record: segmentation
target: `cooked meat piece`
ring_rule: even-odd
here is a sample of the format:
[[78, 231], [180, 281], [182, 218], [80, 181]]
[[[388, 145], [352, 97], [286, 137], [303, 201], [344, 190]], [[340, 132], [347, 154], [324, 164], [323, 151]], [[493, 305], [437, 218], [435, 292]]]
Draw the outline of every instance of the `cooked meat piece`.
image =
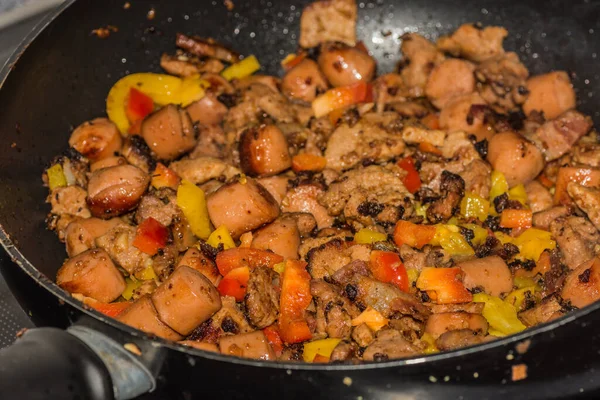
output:
[[592, 187], [588, 187], [572, 182], [567, 185], [567, 190], [570, 196], [578, 207], [587, 214], [588, 219], [592, 222], [597, 229], [600, 230], [600, 189]]
[[428, 245], [423, 248], [426, 255], [425, 266], [433, 266], [437, 268], [446, 268], [454, 266], [454, 261], [452, 257], [448, 252], [443, 249], [439, 247], [433, 247]]
[[477, 314], [481, 314], [484, 308], [485, 303], [478, 303], [472, 302], [470, 303], [444, 304], [437, 304], [431, 303], [430, 306], [432, 313], [444, 313], [463, 312]]
[[346, 43], [349, 45], [354, 46], [356, 42], [356, 28], [357, 8], [355, 0], [323, 0], [310, 3], [303, 10], [300, 22], [300, 31], [299, 46], [306, 48], [311, 48], [328, 41], [337, 41]]
[[309, 103], [313, 101], [318, 94], [325, 91], [328, 87], [327, 81], [316, 62], [310, 59], [306, 58], [287, 72], [282, 81], [281, 87], [282, 93], [291, 99], [295, 99]]
[[553, 204], [553, 200], [552, 196], [546, 187], [544, 187], [539, 181], [535, 180], [525, 185], [525, 187], [527, 194], [528, 203], [533, 213], [537, 213], [541, 211], [546, 210], [551, 208]]
[[482, 29], [472, 24], [463, 24], [449, 36], [444, 36], [437, 40], [437, 45], [438, 49], [456, 56], [460, 56], [476, 62], [482, 62], [492, 57], [503, 54], [504, 50], [502, 44], [504, 39], [508, 34], [507, 30], [502, 27], [489, 26]]
[[266, 176], [275, 175], [291, 167], [292, 163], [288, 148], [288, 143], [282, 131], [276, 125], [266, 125], [256, 128], [247, 128], [241, 135], [239, 143], [239, 156], [241, 169], [247, 174], [253, 176]]
[[490, 176], [492, 171], [488, 163], [480, 159], [476, 159], [465, 166], [465, 170], [460, 173], [461, 176], [465, 183], [465, 191], [474, 193], [484, 198], [488, 198], [491, 184]]
[[268, 191], [254, 180], [250, 178], [246, 178], [244, 182], [235, 182], [229, 183], [221, 187], [215, 192], [210, 194], [207, 199], [207, 206], [210, 219], [214, 226], [218, 226], [225, 225], [234, 239], [236, 239], [243, 233], [255, 229], [276, 219], [280, 215], [280, 210], [278, 204]]
[[314, 279], [321, 279], [332, 275], [341, 268], [356, 260], [368, 262], [370, 257], [370, 248], [365, 245], [358, 245], [350, 246], [344, 239], [336, 238], [332, 239], [328, 238], [326, 242], [320, 245], [316, 246], [309, 250], [306, 256], [308, 263], [308, 270]]
[[435, 343], [439, 350], [443, 351], [456, 349], [474, 345], [482, 343], [486, 341], [485, 337], [470, 329], [460, 329], [446, 332], [439, 336]]
[[215, 314], [221, 307], [221, 301], [218, 291], [206, 277], [197, 271], [186, 266], [181, 266], [152, 293], [152, 301], [162, 321], [180, 334], [187, 335], [192, 332], [195, 328]]
[[189, 224], [183, 215], [183, 212], [179, 216], [175, 217], [172, 223], [171, 228], [173, 242], [180, 252], [186, 251], [190, 247], [195, 244], [197, 240], [190, 228]]
[[424, 331], [424, 323], [416, 320], [410, 316], [403, 316], [398, 319], [390, 319], [388, 326], [393, 329], [401, 333], [404, 338], [411, 342], [417, 341], [422, 335]]
[[403, 263], [407, 270], [413, 269], [421, 272], [422, 268], [426, 266], [426, 262], [427, 254], [418, 250], [414, 249], [404, 243], [400, 248], [399, 252]]
[[433, 108], [429, 104], [422, 99], [418, 99], [414, 101], [406, 101], [390, 103], [387, 108], [389, 108], [397, 113], [401, 116], [407, 118], [423, 118], [433, 112]]
[[256, 359], [263, 360], [275, 360], [276, 356], [267, 339], [262, 331], [257, 331], [255, 332], [247, 333], [230, 336], [222, 336], [219, 341], [219, 347], [222, 354], [233, 355], [233, 356]]
[[460, 263], [457, 266], [461, 268], [464, 273], [463, 283], [467, 289], [482, 288], [488, 294], [495, 296], [500, 296], [508, 293], [512, 290], [513, 282], [513, 278], [511, 272], [503, 259], [497, 256], [490, 256]]
[[[387, 104], [405, 104], [405, 103], [410, 95], [408, 88], [404, 83], [404, 81], [401, 75], [397, 73], [390, 73], [381, 75], [374, 80], [373, 84], [374, 100], [376, 104], [376, 108], [378, 112], [383, 112]], [[424, 114], [427, 114], [429, 110], [422, 106], [424, 110]], [[410, 102], [409, 104], [418, 104]]]
[[488, 331], [488, 321], [480, 314], [475, 314], [464, 312], [448, 312], [444, 313], [437, 313], [430, 316], [426, 323], [425, 332], [428, 333], [436, 339], [446, 332], [454, 330], [469, 329], [485, 336]]
[[214, 58], [231, 63], [239, 61], [240, 57], [238, 54], [217, 43], [212, 38], [205, 39], [197, 37], [190, 37], [180, 33], [178, 33], [176, 37], [176, 46], [181, 48], [188, 52], [198, 56], [205, 56]]
[[361, 323], [361, 324], [353, 328], [351, 336], [354, 341], [361, 347], [366, 347], [376, 338], [373, 332], [365, 323]]
[[511, 132], [503, 132], [493, 136], [489, 142], [487, 159], [494, 169], [504, 173], [510, 188], [519, 184], [526, 184], [535, 178], [544, 169], [544, 160], [541, 151], [532, 143], [517, 133]]
[[125, 324], [150, 334], [155, 335], [164, 339], [176, 341], [182, 339], [183, 337], [163, 323], [159, 318], [156, 310], [149, 296], [143, 296], [122, 312], [117, 316], [117, 320]]
[[53, 214], [59, 215], [68, 214], [76, 217], [87, 218], [91, 217], [91, 214], [86, 203], [87, 192], [79, 186], [73, 185], [74, 186], [59, 187], [54, 189], [50, 195], [48, 196], [52, 207], [51, 212]]
[[126, 287], [125, 280], [110, 258], [109, 254], [102, 250], [98, 249], [91, 249], [77, 255], [67, 260], [58, 271], [56, 283], [62, 288], [71, 293], [79, 293], [85, 296], [93, 298], [104, 303], [108, 303], [118, 298]]
[[343, 340], [334, 348], [330, 356], [330, 360], [331, 362], [352, 360], [356, 355], [358, 349], [355, 343], [351, 341]]
[[446, 135], [444, 131], [439, 130], [435, 130], [423, 129], [416, 126], [406, 125], [402, 131], [402, 137], [405, 142], [409, 144], [418, 144], [423, 142], [427, 142], [435, 146], [442, 146], [444, 142]]
[[122, 156], [126, 159], [128, 163], [138, 168], [147, 173], [155, 169], [156, 161], [152, 156], [150, 148], [141, 136], [137, 135], [129, 135], [124, 141], [121, 151]]
[[433, 202], [427, 210], [427, 217], [429, 221], [436, 223], [449, 220], [458, 210], [465, 192], [465, 182], [460, 176], [444, 170], [441, 176], [441, 181], [440, 185], [441, 197]]
[[178, 343], [183, 345], [210, 352], [219, 353], [219, 349], [217, 345], [213, 343], [202, 342], [193, 340], [182, 340], [184, 341], [179, 341]]
[[580, 265], [577, 268], [572, 270], [568, 275], [561, 293], [562, 298], [570, 302], [574, 306], [580, 308], [584, 307], [600, 299], [600, 258], [596, 257]]
[[477, 93], [467, 93], [450, 98], [441, 110], [439, 118], [440, 128], [450, 131], [463, 131], [475, 135], [478, 140], [489, 139], [494, 133], [493, 129], [487, 122], [485, 113], [487, 105], [484, 99]]
[[529, 115], [534, 111], [543, 112], [544, 116], [548, 121], [556, 118], [564, 112], [575, 107], [576, 103], [575, 93], [568, 75], [565, 71], [556, 71], [531, 77], [527, 81], [527, 90], [530, 92], [523, 106], [524, 113]]
[[377, 337], [366, 349], [363, 354], [363, 359], [366, 361], [386, 361], [390, 359], [394, 359], [411, 356], [412, 355], [418, 353], [418, 349], [405, 339], [398, 331], [391, 329], [388, 329], [379, 331]]
[[409, 88], [410, 92], [413, 97], [420, 97], [424, 95], [424, 91], [427, 80], [432, 70], [445, 59], [444, 55], [438, 51], [434, 44], [422, 36], [416, 33], [405, 33], [402, 37], [401, 51], [403, 55], [401, 75], [405, 85]]
[[572, 148], [573, 161], [577, 163], [584, 164], [593, 167], [600, 167], [600, 144], [596, 143], [581, 143], [581, 142]]
[[259, 84], [267, 87], [274, 93], [280, 93], [281, 79], [274, 76], [266, 75], [254, 74], [256, 75], [251, 75], [235, 81], [234, 80], [233, 84], [236, 90], [240, 91], [246, 89], [255, 84]]
[[517, 54], [513, 52], [508, 52], [488, 59], [477, 66], [475, 71], [475, 75], [479, 83], [477, 88], [482, 98], [498, 112], [505, 113], [515, 109], [525, 101], [527, 97], [526, 80], [529, 75], [527, 68], [521, 63]]
[[177, 205], [176, 194], [172, 189], [166, 187], [154, 191], [143, 196], [141, 199], [136, 212], [135, 219], [138, 224], [144, 220], [151, 217], [164, 226], [170, 226], [174, 218], [181, 212]]
[[144, 139], [151, 150], [159, 159], [168, 160], [173, 160], [192, 150], [196, 144], [196, 133], [191, 120], [187, 112], [170, 103], [143, 120], [141, 128], [141, 135]]
[[561, 316], [563, 312], [563, 308], [557, 296], [553, 295], [544, 299], [537, 305], [529, 310], [523, 311], [518, 314], [520, 320], [528, 327], [544, 323]]
[[259, 178], [256, 181], [260, 184], [273, 196], [277, 203], [281, 205], [282, 201], [286, 195], [289, 180], [286, 176], [281, 175], [275, 176]]
[[177, 267], [184, 265], [196, 270], [201, 273], [207, 278], [208, 278], [216, 287], [221, 278], [218, 270], [214, 262], [210, 259], [201, 251], [194, 247], [190, 247], [179, 261]]
[[443, 109], [452, 97], [473, 92], [475, 88], [475, 78], [473, 73], [475, 68], [473, 64], [467, 61], [456, 59], [447, 59], [434, 67], [428, 78], [425, 89], [425, 93], [429, 100], [439, 109]]
[[289, 218], [295, 220], [301, 238], [308, 238], [316, 230], [317, 226], [316, 220], [312, 214], [308, 213], [297, 212], [295, 213], [287, 213], [281, 216], [284, 218]]
[[220, 310], [209, 319], [196, 328], [188, 337], [190, 339], [213, 343], [217, 343], [220, 337], [227, 333], [233, 334], [246, 333], [253, 331], [242, 311], [238, 308], [235, 298], [228, 296], [223, 296], [221, 299], [222, 306]]
[[92, 161], [96, 161], [102, 159], [115, 155], [120, 151], [122, 143], [122, 138], [115, 124], [106, 118], [98, 118], [86, 122], [80, 125], [73, 131], [69, 140], [69, 145], [74, 148], [83, 155]]
[[143, 270], [150, 261], [150, 256], [142, 252], [132, 245], [136, 234], [136, 228], [132, 226], [120, 224], [111, 229], [105, 234], [96, 239], [96, 246], [104, 250], [109, 254], [111, 259], [130, 274], [134, 274]]
[[123, 165], [128, 164], [125, 158], [121, 156], [112, 156], [94, 162], [90, 164], [90, 172], [94, 172], [100, 169]]
[[218, 74], [225, 68], [222, 62], [213, 58], [202, 59], [183, 53], [179, 53], [175, 55], [162, 54], [160, 61], [160, 67], [170, 74], [182, 77], [189, 77], [193, 75], [205, 73], [213, 73]]
[[91, 174], [88, 186], [88, 191], [87, 204], [92, 214], [96, 217], [106, 219], [123, 214], [134, 209], [147, 189], [150, 180], [149, 176], [140, 169], [131, 165], [122, 165], [99, 170]]
[[452, 161], [445, 164], [445, 169], [451, 172], [456, 173], [461, 170], [469, 163], [477, 159], [481, 159], [481, 156], [474, 146], [473, 142], [465, 132], [458, 131], [456, 132], [448, 132], [446, 139], [441, 149], [442, 151], [442, 156], [447, 159], [452, 159], [450, 158], [458, 159], [458, 164], [452, 168], [451, 165], [453, 165]]
[[178, 176], [195, 184], [201, 184], [213, 179], [228, 180], [240, 173], [241, 171], [220, 159], [211, 157], [199, 157], [192, 159], [188, 159], [172, 162], [169, 166]]
[[557, 207], [553, 207], [533, 214], [533, 226], [540, 229], [549, 230], [551, 223], [558, 219], [562, 217], [569, 216], [570, 212], [568, 208], [564, 206], [559, 206]]
[[543, 151], [546, 161], [551, 161], [559, 158], [571, 149], [574, 144], [591, 129], [593, 124], [591, 118], [573, 110], [569, 110], [559, 116], [555, 119], [547, 122], [540, 126], [529, 138], [535, 142]]
[[376, 114], [366, 114], [359, 122], [352, 126], [345, 123], [338, 126], [328, 140], [325, 155], [327, 162], [327, 167], [336, 170], [346, 170], [358, 165], [363, 160], [367, 159], [373, 162], [380, 162], [387, 161], [394, 157], [402, 154], [406, 148], [400, 131], [386, 130], [380, 124], [391, 116], [383, 117]]
[[[357, 278], [359, 276], [369, 276], [369, 270], [367, 262], [362, 260], [354, 260], [354, 261], [337, 270], [332, 276], [333, 281], [338, 284], [345, 288], [349, 285], [354, 286], [353, 283]], [[355, 299], [358, 293], [355, 286], [351, 291], [356, 293], [351, 296]]]
[[65, 231], [65, 241], [67, 253], [69, 257], [73, 257], [89, 249], [96, 247], [95, 243], [95, 239], [103, 235], [111, 229], [119, 225], [124, 225], [123, 221], [117, 218], [106, 220], [95, 218], [77, 218], [70, 223], [69, 223]]
[[352, 330], [351, 320], [360, 314], [360, 310], [345, 297], [342, 295], [343, 289], [335, 285], [326, 282], [322, 280], [313, 280], [311, 283], [311, 294], [315, 300], [317, 308], [316, 320], [316, 327], [317, 333], [326, 333], [328, 337], [339, 338], [349, 338]]
[[260, 249], [269, 250], [284, 257], [286, 259], [298, 259], [298, 250], [300, 243], [300, 233], [295, 219], [290, 217], [285, 216], [278, 219], [254, 233], [251, 247]]
[[571, 217], [561, 218], [556, 220], [550, 224], [550, 229], [560, 249], [566, 264], [572, 271], [585, 262], [593, 258], [598, 252], [596, 248], [600, 240], [600, 233], [589, 221], [582, 217], [570, 216]]
[[277, 320], [279, 311], [279, 295], [274, 285], [277, 275], [271, 268], [259, 266], [255, 268], [251, 269], [247, 287], [247, 293], [244, 300], [246, 309], [246, 314], [252, 325], [258, 329], [264, 328], [272, 324]]
[[[192, 103], [185, 108], [191, 119], [192, 123], [199, 123], [203, 125], [217, 125], [221, 123], [228, 109], [224, 104], [220, 102], [214, 94], [207, 92], [203, 98]], [[200, 133], [199, 137], [201, 137]]]
[[323, 74], [333, 87], [348, 86], [360, 82], [370, 82], [374, 77], [376, 66], [375, 60], [367, 53], [360, 49], [337, 42], [328, 42], [321, 45], [320, 53], [318, 59], [318, 64]]
[[318, 198], [325, 193], [323, 189], [319, 184], [302, 184], [294, 188], [289, 190], [281, 202], [281, 208], [282, 212], [290, 213], [299, 212], [312, 214], [316, 221], [319, 229], [331, 227], [335, 219], [330, 215], [325, 207], [319, 203]]

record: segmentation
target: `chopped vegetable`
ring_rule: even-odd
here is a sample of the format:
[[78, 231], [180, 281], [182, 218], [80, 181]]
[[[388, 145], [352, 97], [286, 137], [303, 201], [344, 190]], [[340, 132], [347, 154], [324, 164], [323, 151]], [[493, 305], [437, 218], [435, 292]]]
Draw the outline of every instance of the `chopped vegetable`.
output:
[[302, 261], [288, 259], [282, 277], [280, 300], [280, 304], [279, 327], [282, 340], [286, 343], [299, 343], [311, 339], [312, 335], [305, 317], [305, 311], [312, 301], [310, 290], [311, 275], [306, 271], [306, 263]]
[[211, 225], [208, 213], [204, 191], [191, 182], [183, 179], [177, 190], [177, 204], [182, 211], [188, 222], [191, 230], [198, 237], [204, 240], [208, 238], [211, 232]]
[[462, 224], [461, 226], [472, 231], [474, 235], [474, 236], [471, 240], [474, 246], [478, 246], [484, 244], [486, 240], [488, 235], [488, 231], [484, 228], [475, 224]]
[[409, 283], [407, 272], [398, 254], [392, 252], [375, 250], [371, 252], [369, 267], [375, 278], [382, 282], [391, 283], [395, 285], [403, 291], [408, 293]]
[[228, 272], [219, 283], [217, 289], [222, 296], [230, 296], [235, 298], [239, 302], [243, 300], [246, 294], [247, 286], [249, 278], [249, 267], [239, 267]]
[[424, 351], [425, 354], [430, 354], [434, 353], [439, 352], [439, 350], [436, 346], [434, 337], [430, 334], [428, 333], [424, 333], [420, 339], [420, 340], [424, 342], [428, 345], [427, 346]]
[[407, 274], [409, 282], [409, 287], [414, 287], [419, 276], [419, 271], [415, 269], [407, 269]]
[[504, 300], [507, 303], [514, 306], [517, 311], [521, 311], [523, 308], [528, 291], [532, 296], [539, 288], [536, 286], [531, 286], [517, 289], [509, 293]]
[[122, 312], [132, 304], [129, 302], [119, 302], [111, 303], [93, 302], [89, 302], [88, 305], [96, 310], [109, 317], [115, 318]]
[[459, 231], [458, 227], [455, 225], [443, 225], [441, 224], [436, 226], [436, 231], [431, 243], [433, 245], [439, 245], [451, 255], [472, 255], [476, 253], [474, 251], [465, 238]]
[[173, 170], [167, 167], [161, 163], [157, 163], [156, 167], [152, 175], [151, 184], [155, 189], [166, 187], [176, 190], [179, 185], [181, 179], [179, 177]]
[[292, 158], [292, 168], [295, 172], [308, 171], [320, 171], [326, 168], [326, 159], [327, 158], [307, 153], [303, 153], [297, 155]]
[[283, 272], [285, 268], [285, 262], [280, 262], [282, 263], [278, 263], [273, 266], [273, 270], [279, 274], [281, 275]]
[[415, 224], [408, 221], [399, 220], [395, 226], [394, 235], [394, 241], [398, 247], [406, 244], [411, 247], [420, 249], [427, 244], [429, 244], [436, 234], [436, 226]]
[[320, 118], [330, 113], [331, 111], [352, 105], [365, 102], [371, 102], [373, 99], [372, 87], [370, 84], [363, 82], [358, 82], [349, 86], [333, 88], [327, 91], [323, 94], [317, 97], [312, 103], [312, 108], [316, 118]]
[[443, 154], [442, 151], [432, 144], [428, 142], [421, 142], [418, 147], [419, 151], [433, 154], [442, 156], [441, 155]]
[[519, 184], [511, 188], [508, 192], [508, 196], [510, 200], [514, 200], [519, 201], [524, 207], [527, 203], [528, 199], [527, 193], [523, 184]]
[[338, 338], [327, 338], [308, 342], [304, 344], [303, 355], [303, 360], [306, 362], [312, 362], [318, 354], [319, 355], [329, 358], [334, 349], [342, 340]]
[[495, 333], [503, 336], [520, 332], [526, 328], [524, 324], [518, 319], [516, 308], [512, 305], [501, 300], [500, 298], [482, 293], [478, 293], [473, 296], [473, 301], [475, 302], [484, 303], [484, 308], [482, 314], [484, 316]]
[[406, 176], [403, 179], [403, 183], [406, 188], [409, 192], [414, 194], [418, 191], [421, 186], [421, 182], [419, 174], [415, 167], [413, 158], [409, 156], [402, 159], [397, 162], [398, 166], [407, 172]]
[[592, 186], [596, 187], [600, 186], [600, 169], [585, 167], [563, 167], [558, 170], [554, 196], [554, 204], [570, 205], [572, 202], [568, 193], [567, 192], [567, 185], [572, 181], [584, 186]]
[[148, 265], [141, 271], [137, 273], [136, 273], [135, 277], [141, 280], [152, 280], [157, 279], [156, 273], [152, 267], [152, 265]]
[[357, 326], [364, 323], [372, 330], [376, 332], [378, 331], [389, 323], [389, 320], [383, 316], [380, 312], [369, 306], [362, 312], [362, 313], [351, 321], [352, 326]]
[[530, 270], [523, 268], [516, 269], [514, 273], [515, 277], [514, 280], [515, 286], [520, 287], [517, 283], [517, 279], [529, 279], [534, 277], [539, 274], [540, 276], [544, 276], [551, 268], [551, 260], [550, 255], [548, 251], [543, 251], [539, 258], [536, 262], [536, 266]]
[[359, 244], [370, 244], [378, 242], [387, 241], [387, 236], [386, 234], [375, 231], [368, 228], [362, 228], [356, 233], [354, 237], [354, 241]]
[[272, 325], [267, 327], [262, 330], [270, 345], [273, 350], [277, 356], [280, 356], [283, 350], [283, 342], [280, 335], [278, 327], [276, 325]]
[[494, 169], [491, 174], [490, 202], [493, 203], [493, 200], [504, 193], [508, 192], [509, 188], [507, 181], [503, 173]]
[[520, 251], [519, 256], [525, 259], [530, 259], [536, 261], [538, 261], [544, 250], [553, 250], [556, 246], [556, 242], [552, 239], [552, 235], [550, 232], [534, 228], [529, 228], [511, 242], [518, 247]]
[[67, 180], [62, 167], [60, 164], [56, 164], [49, 168], [48, 168], [46, 172], [48, 177], [48, 185], [50, 190], [53, 190], [59, 187], [67, 187]]
[[126, 287], [125, 289], [121, 295], [124, 299], [129, 300], [132, 298], [133, 294], [134, 291], [140, 287], [143, 283], [143, 281], [129, 278], [126, 278]]
[[460, 211], [463, 216], [468, 219], [471, 218], [476, 218], [483, 222], [488, 216], [490, 205], [489, 201], [481, 197], [476, 194], [471, 192], [466, 192], [461, 202], [460, 207]]
[[250, 76], [261, 68], [260, 64], [257, 59], [253, 54], [236, 63], [231, 65], [220, 73], [226, 79], [230, 81], [234, 79], [241, 79]]
[[151, 98], [153, 102], [159, 105], [174, 104], [178, 104], [185, 107], [194, 101], [201, 99], [205, 93], [205, 89], [209, 84], [205, 81], [200, 79], [197, 75], [182, 79], [171, 75], [151, 73], [134, 73], [126, 76], [117, 81], [109, 91], [106, 102], [107, 114], [110, 120], [114, 122], [122, 133], [127, 133], [131, 125], [128, 115], [128, 105], [127, 101], [131, 93], [131, 88], [134, 88], [141, 93]]
[[529, 277], [515, 277], [513, 281], [516, 288], [519, 289], [530, 287], [534, 287], [538, 285], [537, 284], [536, 281]]
[[421, 119], [421, 123], [426, 127], [429, 129], [431, 129], [435, 130], [440, 129], [439, 116], [433, 113], [428, 113], [425, 117]]
[[471, 301], [473, 297], [471, 293], [465, 288], [462, 282], [462, 271], [459, 267], [447, 268], [441, 268], [425, 267], [421, 272], [417, 281], [417, 287], [419, 290], [426, 291], [430, 298], [434, 301], [439, 304], [462, 303]]
[[301, 62], [306, 58], [307, 54], [306, 52], [299, 52], [301, 53], [297, 54], [292, 53], [287, 55], [281, 62], [282, 67], [287, 71], [288, 71], [297, 65]]
[[131, 124], [128, 133], [139, 133], [139, 129], [141, 125], [141, 121], [154, 110], [154, 103], [151, 97], [143, 93], [134, 87], [131, 87], [126, 102], [126, 110], [125, 110], [127, 118]]
[[500, 226], [504, 228], [513, 228], [526, 229], [531, 227], [532, 223], [533, 214], [531, 210], [519, 209], [521, 210], [513, 209], [505, 209], [502, 213], [500, 219]]
[[222, 251], [217, 254], [216, 261], [217, 267], [221, 275], [225, 276], [233, 269], [241, 267], [245, 267], [254, 268], [258, 266], [265, 266], [271, 268], [285, 259], [281, 256], [266, 250], [251, 248], [239, 248], [233, 248]]
[[212, 232], [206, 242], [210, 245], [215, 248], [219, 248], [219, 245], [223, 245], [224, 250], [235, 248], [235, 243], [232, 238], [226, 226], [222, 225]]
[[152, 256], [156, 254], [158, 250], [165, 247], [168, 239], [169, 233], [168, 229], [153, 218], [149, 217], [141, 222], [138, 226], [136, 231], [136, 235], [132, 243], [132, 245], [141, 251]]

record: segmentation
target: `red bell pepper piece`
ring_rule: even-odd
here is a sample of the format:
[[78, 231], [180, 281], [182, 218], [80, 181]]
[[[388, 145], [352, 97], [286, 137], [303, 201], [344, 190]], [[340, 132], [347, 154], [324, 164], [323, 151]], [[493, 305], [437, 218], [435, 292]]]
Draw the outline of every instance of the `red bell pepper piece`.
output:
[[272, 268], [276, 264], [283, 262], [284, 258], [281, 256], [265, 250], [250, 248], [243, 248], [239, 247], [222, 251], [217, 254], [216, 261], [217, 266], [221, 275], [225, 276], [233, 269], [241, 267], [248, 267], [253, 268], [257, 266], [265, 266]]
[[280, 303], [279, 327], [282, 340], [286, 343], [299, 343], [311, 339], [312, 335], [305, 317], [305, 311], [312, 301], [312, 297], [310, 293], [310, 284], [311, 276], [306, 270], [307, 263], [303, 261], [293, 260], [287, 259], [285, 267], [282, 276]]
[[232, 270], [227, 274], [224, 277], [220, 282], [217, 288], [221, 295], [234, 297], [238, 302], [243, 301], [246, 294], [249, 277], [249, 267], [241, 267]]
[[419, 174], [415, 167], [413, 158], [409, 156], [402, 159], [398, 161], [398, 166], [407, 172], [407, 175], [404, 177], [403, 182], [404, 185], [410, 193], [414, 193], [418, 191], [421, 186], [421, 182]]
[[101, 303], [103, 302], [89, 302], [88, 305], [93, 308], [105, 315], [113, 318], [117, 317], [117, 316], [131, 305], [131, 302]]
[[164, 187], [168, 187], [176, 191], [181, 179], [172, 169], [167, 167], [161, 163], [157, 163], [155, 170], [152, 175], [151, 184], [154, 188], [158, 189]]
[[277, 356], [280, 356], [283, 350], [283, 342], [281, 338], [279, 330], [276, 325], [272, 325], [263, 329], [263, 333], [264, 333], [269, 343]]
[[136, 235], [132, 244], [141, 251], [150, 255], [155, 255], [160, 248], [164, 248], [167, 242], [169, 233], [167, 228], [151, 217], [149, 217], [140, 224], [137, 229]]
[[128, 98], [126, 102], [126, 115], [131, 124], [134, 125], [142, 120], [154, 110], [154, 103], [151, 97], [147, 95], [133, 87], [130, 90]]
[[370, 257], [370, 262], [369, 267], [375, 278], [382, 282], [392, 283], [405, 292], [409, 292], [409, 282], [407, 272], [398, 254], [393, 252], [381, 251], [372, 251]]

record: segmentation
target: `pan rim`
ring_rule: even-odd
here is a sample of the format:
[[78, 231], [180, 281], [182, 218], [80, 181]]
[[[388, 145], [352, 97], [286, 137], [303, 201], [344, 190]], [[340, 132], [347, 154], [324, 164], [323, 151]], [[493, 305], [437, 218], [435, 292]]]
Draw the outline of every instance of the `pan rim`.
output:
[[[430, 364], [438, 361], [456, 359], [475, 353], [482, 353], [488, 350], [503, 347], [507, 347], [535, 337], [572, 322], [600, 309], [600, 301], [567, 314], [555, 320], [541, 324], [533, 328], [529, 328], [522, 332], [489, 342], [454, 350], [427, 355], [418, 355], [413, 357], [382, 362], [369, 362], [356, 365], [295, 363], [252, 360], [238, 357], [219, 354], [195, 348], [152, 336], [133, 328], [114, 319], [108, 318], [99, 312], [86, 306], [80, 301], [74, 298], [39, 271], [21, 252], [11, 239], [9, 234], [0, 221], [0, 243], [10, 258], [11, 262], [15, 264], [32, 279], [60, 301], [64, 302], [84, 314], [141, 340], [148, 341], [153, 345], [157, 345], [186, 354], [217, 361], [249, 366], [281, 370], [310, 371], [330, 371], [347, 372], [367, 370], [374, 370], [382, 368], [396, 368], [409, 365]], [[13, 68], [32, 42], [66, 10], [74, 4], [77, 0], [65, 0], [62, 4], [43, 18], [20, 43], [7, 60], [0, 71], [0, 91]]]

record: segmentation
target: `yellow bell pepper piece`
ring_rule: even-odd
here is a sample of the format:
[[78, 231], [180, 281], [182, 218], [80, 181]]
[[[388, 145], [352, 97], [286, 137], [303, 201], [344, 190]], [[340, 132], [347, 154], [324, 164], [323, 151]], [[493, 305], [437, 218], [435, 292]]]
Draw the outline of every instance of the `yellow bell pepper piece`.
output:
[[436, 232], [431, 242], [432, 245], [439, 245], [451, 255], [472, 255], [476, 253], [459, 231], [458, 227], [454, 225], [436, 225]]
[[519, 247], [520, 252], [519, 257], [523, 259], [530, 259], [537, 262], [540, 256], [544, 250], [553, 250], [556, 246], [556, 242], [552, 239], [552, 235], [550, 232], [534, 228], [529, 228], [516, 238], [512, 240], [513, 244]]
[[364, 323], [373, 331], [378, 331], [389, 323], [389, 320], [383, 316], [380, 312], [369, 306], [362, 312], [362, 313], [351, 321], [352, 326], [357, 326]]
[[490, 202], [491, 204], [495, 198], [505, 193], [509, 190], [509, 186], [503, 173], [496, 170], [493, 170], [491, 174]]
[[519, 201], [522, 205], [526, 205], [528, 200], [527, 194], [525, 188], [523, 184], [519, 184], [508, 191], [508, 196], [510, 200], [515, 200]]
[[529, 287], [525, 287], [520, 289], [517, 289], [509, 293], [504, 300], [507, 303], [514, 306], [517, 311], [521, 311], [522, 310], [526, 295], [527, 292], [534, 294], [537, 290], [536, 286]]
[[434, 353], [439, 352], [439, 350], [436, 345], [435, 340], [432, 335], [428, 333], [424, 333], [420, 339], [422, 341], [426, 343], [427, 345], [423, 352], [426, 354], [430, 354]]
[[495, 296], [491, 296], [483, 293], [478, 293], [473, 296], [473, 302], [484, 303], [484, 308], [482, 314], [488, 322], [490, 326], [490, 329], [501, 335], [508, 335], [516, 333], [526, 329], [526, 326], [518, 319], [516, 308], [512, 305]]
[[514, 286], [518, 289], [526, 288], [531, 287], [537, 287], [537, 285], [536, 281], [529, 277], [521, 276], [519, 277], [515, 277], [513, 281]]
[[59, 187], [67, 187], [67, 182], [66, 177], [60, 164], [56, 164], [49, 168], [48, 168], [46, 172], [48, 177], [48, 181], [49, 189], [53, 190]]
[[485, 221], [488, 215], [490, 206], [490, 202], [474, 193], [468, 191], [463, 198], [460, 205], [460, 209], [461, 215], [467, 218], [476, 218], [481, 221]]
[[488, 235], [488, 231], [484, 228], [475, 224], [462, 224], [461, 226], [470, 230], [473, 231], [474, 235], [473, 239], [471, 239], [471, 242], [476, 246], [484, 244], [486, 240]]
[[211, 235], [211, 225], [208, 213], [204, 191], [188, 180], [182, 180], [177, 190], [177, 204], [182, 211], [188, 222], [193, 233], [198, 237], [205, 240]]
[[426, 218], [427, 214], [426, 213], [429, 206], [430, 205], [424, 205], [419, 202], [415, 202], [414, 205], [414, 211], [417, 216], [420, 216]]
[[126, 76], [117, 81], [110, 90], [107, 97], [106, 104], [108, 118], [115, 123], [122, 133], [127, 133], [130, 126], [126, 113], [126, 100], [130, 92], [130, 88], [134, 87], [150, 97], [157, 105], [176, 104], [184, 107], [197, 100], [201, 99], [205, 93], [205, 88], [209, 86], [208, 82], [200, 79], [198, 75], [192, 76], [185, 78], [180, 78], [166, 74], [146, 73], [134, 73]]
[[309, 342], [304, 344], [303, 354], [303, 358], [305, 362], [312, 362], [316, 356], [318, 354], [324, 357], [330, 357], [332, 352], [337, 345], [342, 341], [338, 338], [328, 338], [326, 339], [322, 339]]
[[223, 245], [224, 250], [236, 247], [234, 242], [226, 226], [222, 225], [212, 232], [206, 242], [213, 247], [217, 249], [220, 244], [224, 244]]
[[241, 79], [251, 75], [260, 69], [260, 64], [254, 55], [251, 55], [242, 60], [237, 63], [233, 64], [221, 72], [221, 75], [226, 79], [230, 81], [234, 79]]
[[377, 232], [367, 228], [363, 228], [356, 233], [354, 237], [354, 241], [359, 244], [373, 244], [371, 243], [386, 241], [387, 239], [387, 235], [383, 233]]
[[285, 260], [284, 262], [278, 263], [273, 266], [273, 270], [279, 274], [281, 275], [284, 271], [286, 263]]
[[409, 282], [409, 288], [414, 286], [416, 283], [418, 279], [419, 275], [419, 271], [415, 269], [407, 269], [407, 274]]
[[501, 232], [494, 232], [494, 235], [503, 245], [507, 243], [513, 243], [514, 240], [515, 239], [510, 236]]
[[143, 280], [152, 280], [157, 279], [157, 277], [154, 270], [151, 265], [148, 265], [145, 269], [135, 275], [135, 277], [140, 279]]
[[121, 296], [126, 300], [130, 300], [133, 296], [133, 292], [143, 284], [143, 281], [139, 280], [135, 280], [130, 278], [126, 278], [126, 287]]

